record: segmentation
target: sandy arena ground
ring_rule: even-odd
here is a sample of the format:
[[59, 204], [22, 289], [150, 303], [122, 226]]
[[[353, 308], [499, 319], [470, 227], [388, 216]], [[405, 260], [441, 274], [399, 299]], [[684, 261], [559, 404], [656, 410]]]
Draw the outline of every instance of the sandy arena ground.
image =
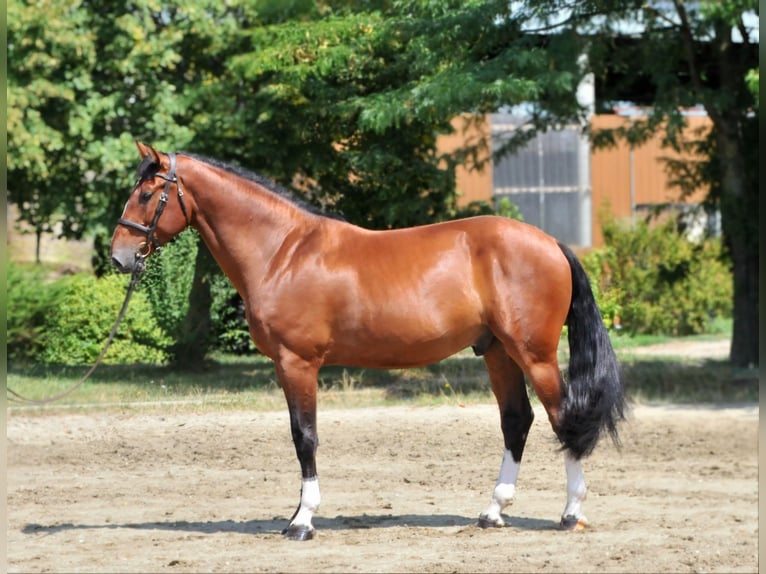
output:
[[508, 527], [481, 531], [474, 522], [488, 502], [501, 460], [502, 442], [496, 406], [394, 407], [320, 411], [319, 469], [323, 500], [316, 522], [317, 538], [305, 543], [284, 541], [280, 534], [299, 499], [299, 471], [289, 433], [287, 412], [208, 412], [196, 414], [54, 414], [34, 417], [10, 411], [7, 426], [8, 469], [8, 572], [743, 572], [758, 571], [758, 406], [706, 408], [636, 406], [623, 430], [622, 451], [604, 442], [584, 465], [590, 492], [584, 508], [592, 527], [578, 534], [556, 530], [565, 499], [565, 471], [545, 415], [539, 410], [528, 441], [515, 504], [506, 510]]

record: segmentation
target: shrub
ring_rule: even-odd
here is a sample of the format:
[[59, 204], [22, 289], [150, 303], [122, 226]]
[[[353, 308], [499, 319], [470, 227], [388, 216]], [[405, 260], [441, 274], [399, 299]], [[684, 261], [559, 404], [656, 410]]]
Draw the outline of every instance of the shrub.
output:
[[[42, 348], [40, 358], [43, 362], [72, 365], [92, 364], [98, 356], [118, 315], [126, 292], [128, 277], [111, 274], [99, 279], [89, 275], [79, 275], [61, 280], [61, 290], [44, 323], [44, 329], [40, 338]], [[152, 313], [152, 309], [144, 294], [135, 292], [115, 338], [104, 359], [104, 363], [161, 363], [167, 359], [166, 349], [170, 341], [158, 324]]]
[[60, 285], [45, 278], [48, 270], [38, 265], [25, 265], [9, 262], [7, 268], [7, 350], [9, 358], [20, 359], [32, 359], [42, 351], [41, 337], [46, 318], [55, 306]]
[[188, 299], [193, 279], [198, 237], [192, 230], [186, 230], [178, 235], [175, 240], [149, 259], [147, 267], [141, 279], [139, 290], [145, 293], [151, 305], [155, 317], [168, 337], [176, 338], [188, 310], [189, 303]]
[[462, 206], [456, 206], [448, 211], [448, 218], [453, 219], [459, 219], [473, 216], [484, 215], [495, 215], [523, 221], [524, 219], [518, 206], [512, 203], [509, 197], [503, 196], [496, 201], [494, 206], [484, 200], [472, 201], [466, 205]]
[[213, 340], [213, 348], [219, 351], [241, 355], [251, 354], [257, 350], [250, 336], [245, 314], [244, 304], [241, 298], [226, 276], [219, 272], [213, 279], [211, 285], [212, 298], [211, 319], [211, 325]]
[[628, 332], [638, 334], [691, 335], [705, 332], [714, 318], [731, 316], [733, 289], [731, 274], [719, 239], [709, 238], [699, 242], [688, 241], [677, 229], [674, 221], [669, 219], [655, 226], [643, 220], [631, 228], [622, 226], [614, 221], [603, 221], [603, 230], [606, 248], [592, 253], [584, 259], [584, 265], [589, 272], [603, 314], [612, 320], [619, 315], [621, 324]]
[[[168, 337], [176, 341], [181, 340], [184, 321], [189, 309], [189, 297], [194, 276], [199, 237], [193, 230], [186, 230], [177, 236], [173, 242], [164, 247], [160, 253], [153, 255], [142, 278], [140, 289], [147, 294], [155, 316]], [[243, 354], [253, 352], [255, 348], [250, 338], [241, 298], [224, 274], [217, 269], [211, 278], [211, 349], [230, 353]]]
[[622, 302], [625, 298], [623, 290], [618, 285], [613, 285], [609, 278], [604, 276], [607, 268], [607, 255], [606, 250], [596, 250], [581, 258], [581, 262], [590, 280], [593, 293], [607, 329], [621, 328]]

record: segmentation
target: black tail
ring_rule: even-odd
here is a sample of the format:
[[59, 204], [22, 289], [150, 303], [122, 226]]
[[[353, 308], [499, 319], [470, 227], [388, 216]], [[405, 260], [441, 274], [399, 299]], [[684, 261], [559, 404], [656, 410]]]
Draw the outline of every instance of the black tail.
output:
[[571, 266], [572, 282], [572, 297], [567, 321], [570, 352], [568, 382], [559, 416], [557, 434], [564, 448], [577, 459], [591, 454], [602, 434], [607, 433], [619, 444], [617, 424], [625, 417], [625, 401], [619, 366], [600, 312], [596, 304], [588, 278], [578, 259], [568, 247], [558, 244]]

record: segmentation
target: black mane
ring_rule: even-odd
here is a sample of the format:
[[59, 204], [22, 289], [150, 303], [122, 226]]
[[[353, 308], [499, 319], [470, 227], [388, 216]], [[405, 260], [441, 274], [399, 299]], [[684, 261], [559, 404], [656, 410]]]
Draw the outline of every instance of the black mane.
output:
[[255, 173], [239, 166], [228, 164], [219, 160], [187, 152], [178, 152], [184, 155], [212, 166], [219, 168], [250, 181], [256, 183], [290, 202], [303, 210], [313, 214], [343, 220], [341, 216], [323, 211], [322, 209], [310, 203], [289, 190], [270, 179]]

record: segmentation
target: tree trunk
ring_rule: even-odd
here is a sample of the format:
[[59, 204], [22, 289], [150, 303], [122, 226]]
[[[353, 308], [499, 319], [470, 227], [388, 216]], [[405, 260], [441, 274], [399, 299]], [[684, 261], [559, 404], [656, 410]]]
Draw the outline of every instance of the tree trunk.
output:
[[758, 182], [753, 173], [754, 166], [748, 146], [753, 145], [757, 151], [757, 140], [752, 143], [751, 126], [745, 125], [741, 132], [735, 128], [736, 124], [716, 125], [718, 150], [722, 176], [721, 187], [721, 214], [723, 230], [729, 249], [733, 267], [734, 298], [733, 303], [733, 329], [730, 356], [732, 366], [745, 368], [759, 365], [759, 277]]
[[733, 318], [733, 329], [730, 354], [730, 360], [733, 366], [744, 368], [759, 366], [759, 299], [758, 295], [759, 283], [759, 268], [758, 251], [753, 252], [747, 245], [736, 245], [745, 242], [736, 240], [731, 242], [731, 255], [733, 263], [734, 287]]
[[200, 240], [195, 261], [195, 270], [192, 285], [189, 296], [189, 307], [181, 327], [176, 343], [173, 347], [173, 363], [175, 367], [185, 370], [198, 371], [203, 369], [211, 341], [211, 306], [212, 302], [211, 287], [211, 279], [216, 264], [205, 243]]
[[730, 356], [732, 366], [745, 368], [759, 365], [759, 291], [758, 166], [758, 117], [751, 117], [753, 109], [744, 80], [749, 65], [735, 51], [731, 35], [732, 22], [720, 15], [712, 20], [713, 35], [710, 40], [721, 85], [716, 93], [704, 87], [702, 62], [698, 61], [693, 29], [683, 1], [673, 0], [681, 25], [681, 33], [692, 83], [697, 94], [703, 101], [708, 114], [714, 125], [720, 174], [720, 205], [723, 233], [728, 245], [733, 267], [733, 329]]
[[43, 232], [42, 226], [38, 225], [35, 229], [35, 262], [37, 265], [41, 264], [41, 244]]

